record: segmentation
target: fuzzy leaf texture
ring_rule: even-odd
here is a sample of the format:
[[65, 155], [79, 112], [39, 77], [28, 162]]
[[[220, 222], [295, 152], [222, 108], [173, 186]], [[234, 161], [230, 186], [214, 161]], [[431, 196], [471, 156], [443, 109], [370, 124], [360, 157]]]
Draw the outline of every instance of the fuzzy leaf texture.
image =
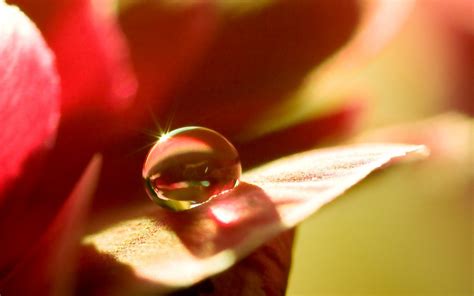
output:
[[[369, 173], [402, 157], [427, 155], [425, 147], [399, 144], [371, 144], [313, 150], [278, 160], [244, 174], [240, 185], [234, 189], [219, 196], [209, 203], [185, 212], [173, 213], [157, 207], [148, 207], [136, 210], [128, 219], [106, 227], [87, 236], [84, 240], [90, 261], [85, 268], [87, 272], [94, 274], [94, 270], [105, 270], [96, 267], [107, 264], [107, 272], [117, 275], [125, 271], [129, 274], [121, 284], [130, 289], [134, 286], [142, 290], [146, 287], [159, 292], [166, 292], [179, 288], [189, 286], [226, 269], [276, 235], [293, 227], [323, 206], [366, 177]], [[97, 256], [90, 256], [93, 252]]]

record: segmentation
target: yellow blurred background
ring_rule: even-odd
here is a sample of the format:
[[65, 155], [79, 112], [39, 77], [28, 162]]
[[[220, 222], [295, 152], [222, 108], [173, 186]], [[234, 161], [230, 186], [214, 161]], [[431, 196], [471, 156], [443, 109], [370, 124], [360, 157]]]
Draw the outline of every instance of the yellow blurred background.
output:
[[[436, 145], [445, 146], [443, 152], [437, 151], [426, 161], [398, 165], [386, 171], [379, 171], [307, 220], [298, 228], [293, 257], [293, 263], [287, 295], [473, 295], [473, 200], [473, 123], [469, 117], [450, 114], [427, 122], [422, 130], [415, 131], [421, 142], [427, 139]], [[418, 1], [399, 34], [367, 65], [354, 74], [346, 91], [365, 94], [367, 109], [361, 124], [362, 132], [370, 134], [370, 130], [401, 123], [414, 122], [456, 109], [459, 98], [456, 91], [460, 77], [454, 74], [462, 64], [455, 38], [446, 27], [438, 1]], [[395, 139], [404, 139], [403, 130], [410, 134], [419, 126], [407, 124]], [[432, 129], [441, 124], [448, 124], [443, 132], [430, 135]], [[464, 106], [472, 104], [472, 94], [464, 93]], [[473, 5], [471, 1], [471, 20], [474, 24]], [[434, 14], [432, 7], [437, 7], [438, 11]], [[472, 80], [473, 76], [463, 78]]]

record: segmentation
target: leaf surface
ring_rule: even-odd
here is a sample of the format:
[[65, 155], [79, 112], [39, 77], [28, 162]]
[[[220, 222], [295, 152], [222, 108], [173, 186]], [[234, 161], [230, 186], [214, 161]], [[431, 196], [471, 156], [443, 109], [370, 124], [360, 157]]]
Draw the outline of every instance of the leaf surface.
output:
[[418, 146], [395, 144], [371, 144], [314, 150], [284, 158], [244, 174], [241, 184], [233, 190], [223, 193], [204, 205], [185, 212], [173, 213], [157, 207], [149, 206], [129, 214], [131, 218], [105, 228], [86, 237], [84, 243], [96, 251], [97, 258], [108, 257], [108, 262], [113, 261], [135, 276], [137, 280], [145, 281], [159, 291], [167, 291], [176, 288], [188, 286], [226, 269], [279, 233], [296, 225], [324, 205], [367, 176], [372, 171], [385, 165], [398, 158], [410, 155], [423, 155], [425, 151], [424, 146]]

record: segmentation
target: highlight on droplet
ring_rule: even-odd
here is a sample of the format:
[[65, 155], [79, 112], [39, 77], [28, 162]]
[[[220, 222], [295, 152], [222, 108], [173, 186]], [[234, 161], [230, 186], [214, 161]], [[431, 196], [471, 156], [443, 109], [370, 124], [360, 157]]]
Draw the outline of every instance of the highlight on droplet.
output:
[[237, 186], [241, 173], [241, 165], [238, 153], [234, 146], [222, 135], [208, 128], [191, 126], [174, 130], [162, 136], [150, 150], [143, 167], [142, 175], [148, 195], [154, 202], [163, 207], [177, 211], [186, 210], [203, 204], [220, 194]]

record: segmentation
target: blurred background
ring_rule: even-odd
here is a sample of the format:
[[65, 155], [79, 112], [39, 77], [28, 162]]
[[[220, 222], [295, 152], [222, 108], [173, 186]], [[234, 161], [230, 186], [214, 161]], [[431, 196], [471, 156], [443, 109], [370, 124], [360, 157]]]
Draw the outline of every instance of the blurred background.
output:
[[471, 116], [473, 109], [473, 71], [474, 3], [470, 1], [439, 1], [421, 0], [415, 2], [399, 31], [376, 56], [354, 73], [345, 91], [360, 94], [365, 106], [358, 130], [351, 141], [376, 141], [380, 140], [422, 143], [429, 145], [433, 153], [427, 161], [403, 165], [376, 173], [303, 223], [297, 231], [288, 295], [472, 295], [473, 291], [473, 142], [473, 128]]

